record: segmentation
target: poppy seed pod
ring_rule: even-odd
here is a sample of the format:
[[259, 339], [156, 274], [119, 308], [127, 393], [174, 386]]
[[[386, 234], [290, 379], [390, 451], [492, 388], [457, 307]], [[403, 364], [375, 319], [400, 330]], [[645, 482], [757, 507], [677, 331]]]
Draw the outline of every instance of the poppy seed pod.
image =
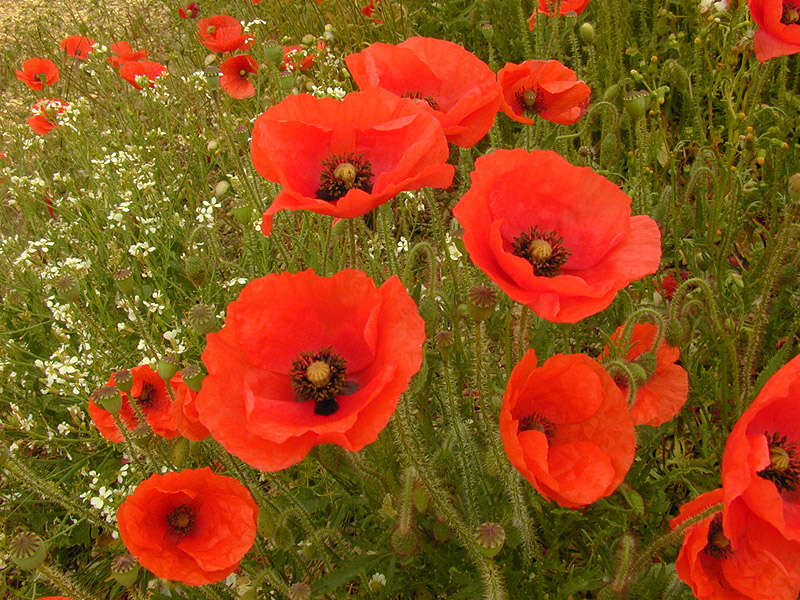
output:
[[131, 269], [123, 268], [117, 270], [112, 274], [112, 278], [116, 283], [118, 287], [123, 294], [131, 294], [133, 290], [133, 282]]
[[12, 537], [8, 544], [8, 551], [11, 558], [20, 569], [28, 571], [36, 569], [43, 564], [47, 556], [48, 550], [48, 545], [40, 536], [34, 533], [25, 531], [21, 531]]
[[475, 529], [474, 538], [482, 554], [490, 558], [495, 556], [501, 551], [506, 539], [506, 534], [504, 529], [500, 524], [491, 522], [486, 522], [481, 524]]
[[183, 380], [190, 389], [196, 392], [200, 392], [205, 375], [201, 368], [195, 365], [187, 365], [181, 372], [181, 376]]
[[117, 387], [108, 385], [98, 388], [93, 394], [94, 402], [101, 408], [113, 414], [118, 414], [122, 407], [122, 398], [120, 392]]
[[188, 310], [186, 314], [186, 318], [189, 325], [194, 331], [201, 335], [204, 335], [216, 329], [217, 325], [216, 316], [213, 307], [205, 304], [197, 304]]
[[639, 90], [628, 93], [624, 98], [624, 106], [630, 117], [637, 120], [644, 116], [648, 108], [650, 97], [650, 93], [643, 90]]
[[165, 381], [169, 381], [180, 368], [180, 363], [176, 356], [172, 355], [167, 355], [158, 360], [157, 369], [159, 376]]
[[127, 587], [131, 586], [137, 579], [139, 571], [139, 565], [135, 558], [129, 554], [123, 554], [115, 557], [112, 561], [110, 567], [112, 575], [118, 584]]
[[472, 287], [467, 294], [468, 301], [467, 306], [470, 317], [477, 322], [483, 321], [489, 318], [493, 313], [497, 303], [497, 291], [492, 287], [480, 285]]

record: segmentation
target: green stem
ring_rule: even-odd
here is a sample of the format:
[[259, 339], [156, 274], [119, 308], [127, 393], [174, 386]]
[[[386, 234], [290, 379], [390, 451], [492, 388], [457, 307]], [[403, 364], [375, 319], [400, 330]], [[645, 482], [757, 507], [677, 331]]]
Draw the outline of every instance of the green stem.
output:
[[92, 600], [92, 596], [82, 590], [80, 586], [68, 575], [62, 572], [55, 567], [46, 563], [44, 563], [37, 568], [37, 572], [51, 583], [62, 592], [70, 596], [71, 600]]

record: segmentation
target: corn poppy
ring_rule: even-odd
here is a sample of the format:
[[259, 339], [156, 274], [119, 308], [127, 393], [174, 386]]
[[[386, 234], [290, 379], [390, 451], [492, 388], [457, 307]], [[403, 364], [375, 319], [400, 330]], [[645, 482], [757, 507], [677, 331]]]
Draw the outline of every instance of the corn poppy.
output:
[[148, 54], [146, 50], [142, 50], [134, 51], [129, 42], [125, 41], [120, 41], [112, 44], [111, 43], [110, 50], [114, 55], [107, 58], [108, 63], [112, 65], [114, 68], [118, 68], [123, 64], [127, 62], [143, 60], [147, 58]]
[[324, 40], [319, 40], [316, 45], [315, 50], [311, 49], [307, 49], [303, 53], [303, 47], [299, 45], [282, 46], [283, 56], [280, 66], [282, 71], [306, 70], [312, 66], [316, 57], [324, 51], [327, 46]]
[[170, 385], [173, 391], [173, 398], [172, 407], [175, 426], [183, 437], [195, 441], [203, 440], [210, 435], [207, 429], [200, 423], [196, 403], [197, 392], [190, 389], [183, 380], [179, 371], [170, 380]]
[[501, 102], [501, 93], [495, 75], [483, 61], [459, 45], [449, 41], [423, 37], [412, 37], [397, 45], [374, 43], [360, 53], [348, 55], [345, 60], [349, 70], [359, 88], [380, 87], [400, 96], [415, 99], [439, 119], [449, 142], [462, 147], [471, 147], [486, 135], [493, 123]]
[[753, 402], [741, 416], [727, 439], [722, 462], [722, 479], [726, 507], [737, 498], [741, 498], [754, 513], [769, 523], [789, 539], [800, 540], [800, 354], [776, 372], [766, 383]]
[[546, 120], [564, 125], [574, 124], [584, 115], [592, 91], [585, 82], [578, 80], [575, 72], [555, 60], [544, 61], [536, 60], [529, 60], [520, 64], [508, 63], [498, 72], [497, 77], [502, 90], [501, 110], [513, 120], [526, 124], [533, 124], [532, 116], [537, 115]]
[[144, 83], [144, 77], [149, 81], [148, 87], [153, 87], [157, 78], [161, 77], [167, 74], [167, 68], [162, 64], [154, 61], [144, 60], [137, 60], [125, 62], [119, 67], [119, 72], [122, 77], [137, 89], [142, 90], [141, 83]]
[[224, 61], [220, 66], [220, 86], [230, 96], [237, 99], [243, 99], [253, 97], [256, 91], [254, 86], [247, 76], [258, 72], [258, 65], [252, 57], [246, 54], [232, 56]]
[[[590, 0], [560, 0], [559, 15], [565, 15], [571, 12], [579, 15], [585, 9]], [[538, 0], [538, 11], [535, 9], [529, 20], [529, 29], [533, 29], [537, 13], [551, 16], [555, 15], [557, 0]]]
[[660, 260], [660, 232], [656, 223], [648, 216], [630, 216], [631, 199], [614, 184], [588, 167], [575, 167], [553, 151], [495, 150], [476, 160], [470, 189], [454, 207], [453, 213], [464, 229], [463, 241], [472, 260], [513, 299], [528, 306], [542, 318], [556, 322], [575, 322], [605, 309], [613, 300], [617, 292], [631, 282], [657, 270]]
[[130, 553], [147, 569], [158, 577], [194, 585], [212, 584], [223, 579], [235, 570], [255, 541], [257, 526], [258, 508], [247, 488], [235, 479], [213, 473], [209, 467], [159, 474], [154, 474], [138, 485], [134, 492], [118, 507], [117, 516], [120, 537]]
[[337, 217], [357, 217], [365, 214], [404, 190], [413, 190], [428, 186], [443, 188], [450, 185], [455, 169], [448, 163], [449, 149], [438, 121], [428, 112], [422, 110], [413, 102], [377, 88], [363, 92], [350, 93], [341, 101], [330, 97], [316, 98], [307, 94], [291, 95], [256, 118], [252, 135], [251, 158], [257, 171], [265, 178], [281, 184], [283, 188], [263, 216], [262, 231], [269, 236], [274, 213], [283, 210], [308, 210]]
[[794, 54], [800, 52], [800, 0], [749, 0], [748, 4], [752, 19], [758, 25], [754, 37], [754, 49], [756, 57], [759, 61], [763, 62], [776, 57]]
[[15, 73], [17, 78], [28, 86], [32, 90], [37, 91], [41, 91], [45, 85], [53, 85], [58, 81], [60, 74], [58, 69], [54, 62], [48, 59], [40, 58], [32, 58], [23, 62], [22, 66], [22, 70], [16, 70]]
[[185, 8], [179, 7], [177, 10], [180, 17], [184, 19], [191, 18], [197, 18], [200, 12], [199, 5], [195, 2], [190, 2]]
[[31, 108], [31, 112], [32, 116], [26, 119], [33, 132], [39, 135], [44, 135], [58, 127], [58, 115], [64, 112], [70, 104], [65, 101], [52, 98], [42, 98], [35, 103]]
[[82, 60], [86, 60], [93, 48], [94, 40], [88, 37], [80, 35], [73, 35], [62, 40], [60, 44], [61, 47], [68, 56]]
[[[163, 380], [148, 364], [131, 368], [132, 384], [129, 394], [119, 389], [122, 399], [122, 407], [118, 415], [128, 430], [132, 430], [140, 425], [134, 410], [130, 404], [130, 399], [133, 398], [154, 433], [165, 438], [175, 438], [178, 434], [171, 400]], [[89, 399], [88, 411], [97, 429], [105, 439], [116, 443], [123, 442], [123, 437], [116, 425], [111, 413], [96, 404], [93, 393]], [[111, 374], [107, 386], [117, 386], [115, 374]]]
[[[690, 526], [685, 532], [682, 546], [675, 563], [678, 576], [691, 587], [694, 594], [699, 600], [795, 600], [800, 592], [800, 579], [797, 574], [800, 557], [800, 544], [788, 541], [771, 526], [759, 518], [738, 499], [726, 509], [726, 523], [734, 523], [732, 528], [725, 525], [720, 511]], [[669, 523], [673, 529], [689, 519], [696, 516], [712, 506], [722, 502], [724, 493], [722, 488], [703, 494], [680, 508], [679, 515]]]
[[225, 325], [219, 332], [207, 334], [207, 346], [201, 357], [208, 370], [196, 402], [201, 422], [229, 452], [261, 470], [276, 471], [300, 462], [315, 445], [332, 442], [354, 452], [375, 441], [393, 413], [399, 398], [421, 365], [425, 328], [416, 306], [396, 275], [377, 287], [363, 271], [344, 270], [331, 277], [319, 277], [309, 270], [298, 273], [271, 274], [248, 283], [234, 302], [228, 305]]
[[200, 42], [207, 47], [210, 51], [220, 53], [246, 49], [253, 38], [250, 34], [243, 34], [242, 26], [238, 20], [228, 15], [216, 15], [211, 17], [200, 19], [197, 24], [197, 37]]
[[[658, 426], [672, 419], [680, 410], [687, 400], [689, 387], [686, 369], [674, 363], [680, 358], [680, 349], [669, 345], [662, 338], [655, 353], [653, 364], [645, 360], [652, 352], [658, 330], [657, 326], [651, 323], [636, 323], [633, 328], [629, 347], [625, 354], [626, 360], [634, 362], [638, 361], [647, 374], [647, 379], [639, 385], [634, 402], [630, 409], [635, 425], [643, 425]], [[618, 342], [625, 327], [619, 327], [611, 336], [612, 342]], [[623, 393], [627, 394], [626, 384], [622, 384], [618, 381]], [[604, 355], [608, 355], [608, 348], [604, 348]]]

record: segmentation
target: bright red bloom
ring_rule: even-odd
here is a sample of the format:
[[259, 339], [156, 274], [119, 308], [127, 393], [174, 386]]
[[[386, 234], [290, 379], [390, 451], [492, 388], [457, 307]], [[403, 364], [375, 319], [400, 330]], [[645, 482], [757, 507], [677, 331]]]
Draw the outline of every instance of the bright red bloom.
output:
[[196, 403], [197, 392], [190, 389], [183, 380], [179, 371], [170, 380], [170, 385], [173, 391], [174, 398], [172, 403], [173, 417], [176, 427], [182, 436], [193, 441], [199, 441], [204, 439], [210, 435], [209, 431], [200, 423]]
[[568, 508], [579, 508], [611, 494], [625, 478], [634, 458], [635, 442], [634, 426], [621, 392], [605, 369], [595, 360], [583, 354], [557, 354], [538, 367], [536, 353], [531, 348], [514, 368], [506, 388], [499, 417], [499, 428], [506, 453], [510, 461], [537, 490], [544, 497]]
[[[585, 9], [590, 0], [560, 0], [560, 6], [559, 15], [565, 15], [572, 12], [579, 14]], [[538, 0], [538, 13], [551, 16], [555, 14], [555, 7], [558, 0]], [[537, 11], [534, 11], [529, 20], [529, 29], [533, 29], [535, 22]]]
[[[139, 426], [139, 421], [130, 403], [130, 398], [134, 399], [154, 433], [165, 438], [176, 438], [178, 433], [170, 397], [163, 380], [148, 364], [130, 368], [134, 380], [129, 394], [121, 391], [122, 405], [119, 416], [128, 429], [132, 430]], [[105, 439], [116, 443], [123, 442], [123, 437], [116, 425], [111, 413], [99, 407], [90, 395], [88, 409], [90, 416], [98, 430]], [[107, 385], [116, 386], [115, 374], [112, 374]]]
[[[798, 562], [800, 558], [800, 544], [786, 540], [774, 528], [751, 512], [743, 502], [736, 501], [726, 509], [726, 521], [736, 524], [733, 529], [723, 525], [722, 513], [716, 513], [690, 526], [685, 532], [683, 543], [675, 564], [678, 576], [691, 587], [694, 594], [699, 600], [795, 600], [800, 592], [800, 580], [798, 576]], [[679, 515], [669, 523], [674, 528], [723, 500], [723, 488], [702, 495], [681, 507]]]
[[41, 91], [45, 85], [53, 85], [58, 81], [60, 74], [58, 69], [54, 62], [48, 59], [40, 58], [32, 58], [23, 62], [22, 66], [22, 70], [16, 70], [15, 73], [17, 78], [28, 86], [32, 90], [37, 91]]
[[128, 41], [120, 41], [110, 45], [110, 50], [115, 56], [108, 57], [107, 60], [114, 68], [119, 68], [123, 63], [142, 60], [147, 58], [148, 54], [146, 50], [134, 51]]
[[583, 116], [589, 103], [591, 90], [585, 82], [578, 80], [575, 72], [555, 60], [544, 61], [536, 60], [529, 60], [520, 64], [508, 63], [498, 72], [497, 77], [502, 90], [501, 110], [512, 119], [521, 123], [532, 124], [533, 122], [529, 115], [537, 115], [543, 119], [564, 125], [574, 124]]
[[75, 35], [64, 39], [60, 44], [61, 47], [67, 55], [82, 60], [86, 60], [89, 54], [92, 50], [92, 45], [95, 43], [94, 40], [85, 36]]
[[[669, 346], [662, 337], [655, 355], [656, 362], [655, 371], [650, 374], [647, 380], [638, 387], [634, 403], [630, 410], [635, 424], [642, 425], [658, 426], [672, 419], [680, 410], [687, 400], [689, 387], [686, 369], [674, 363], [680, 358], [680, 348]], [[629, 361], [635, 361], [643, 355], [652, 351], [658, 329], [657, 325], [650, 323], [636, 323], [633, 328], [630, 347], [624, 357]], [[611, 341], [618, 342], [625, 327], [619, 327], [611, 336]], [[603, 355], [607, 356], [609, 348], [605, 347]], [[621, 388], [625, 395], [628, 391], [624, 385]], [[642, 365], [647, 370], [646, 365]]]
[[780, 369], [769, 379], [748, 409], [744, 412], [728, 437], [722, 461], [722, 479], [726, 507], [740, 497], [754, 513], [777, 529], [784, 536], [793, 540], [800, 540], [800, 354]]
[[157, 62], [146, 60], [137, 60], [123, 63], [119, 68], [119, 72], [122, 77], [137, 89], [143, 89], [137, 79], [143, 76], [149, 80], [149, 87], [153, 87], [156, 81], [156, 79], [168, 73], [167, 68], [162, 64]]
[[459, 45], [448, 41], [424, 37], [412, 37], [398, 45], [374, 43], [360, 53], [348, 55], [345, 60], [353, 78], [361, 89], [379, 87], [401, 96], [415, 99], [434, 114], [444, 128], [448, 141], [463, 147], [471, 147], [486, 135], [493, 123], [501, 101], [501, 93], [495, 75], [485, 63]]
[[228, 306], [225, 325], [219, 332], [207, 334], [207, 345], [202, 357], [208, 372], [196, 401], [201, 421], [228, 451], [261, 470], [276, 471], [300, 462], [315, 445], [334, 443], [354, 452], [375, 441], [394, 412], [398, 400], [421, 365], [425, 328], [416, 306], [396, 275], [379, 287], [362, 271], [346, 270], [326, 278], [307, 272], [272, 274], [247, 283], [236, 300]]
[[754, 48], [756, 57], [759, 61], [763, 62], [776, 57], [794, 54], [800, 52], [800, 0], [749, 0], [748, 4], [753, 21], [758, 25], [754, 37]]
[[26, 120], [35, 134], [42, 135], [47, 134], [58, 126], [58, 115], [64, 112], [69, 105], [66, 101], [52, 98], [42, 98], [35, 103], [31, 108], [32, 116]]
[[178, 8], [178, 13], [180, 17], [184, 19], [191, 18], [197, 18], [200, 12], [199, 5], [195, 2], [191, 2], [184, 8]]
[[327, 45], [324, 40], [319, 40], [316, 45], [316, 52], [310, 49], [306, 50], [303, 54], [303, 47], [299, 45], [282, 46], [283, 53], [283, 57], [279, 68], [284, 71], [305, 70], [312, 66], [316, 57], [324, 51]]
[[631, 282], [657, 270], [661, 254], [659, 228], [649, 216], [630, 216], [631, 199], [614, 184], [588, 167], [575, 167], [553, 151], [495, 150], [476, 160], [470, 189], [452, 210], [464, 230], [463, 241], [472, 260], [513, 299], [528, 306], [542, 318], [557, 322], [575, 322], [605, 309], [613, 300], [617, 292]]
[[121, 504], [117, 512], [120, 537], [129, 551], [141, 565], [158, 577], [194, 585], [203, 585], [218, 582], [234, 571], [255, 541], [257, 526], [258, 508], [247, 488], [235, 479], [213, 473], [209, 468], [205, 468], [153, 475], [138, 485], [134, 493]]
[[374, 89], [349, 94], [341, 101], [329, 97], [319, 98], [304, 94], [290, 96], [258, 117], [252, 133], [251, 158], [257, 171], [265, 178], [281, 184], [283, 188], [263, 216], [262, 231], [269, 236], [272, 224], [272, 215], [281, 210], [307, 210], [336, 217], [357, 217], [365, 214], [404, 190], [413, 190], [428, 186], [443, 188], [450, 185], [455, 169], [448, 163], [449, 149], [439, 123], [429, 112], [421, 110], [415, 102], [400, 98], [383, 90]]
[[380, 19], [372, 16], [378, 3], [381, 0], [372, 0], [363, 7], [361, 11], [363, 15], [369, 17], [378, 25], [384, 22]]
[[223, 53], [246, 49], [253, 38], [250, 34], [243, 34], [241, 25], [238, 20], [228, 15], [216, 15], [211, 17], [200, 19], [197, 24], [197, 37], [200, 42], [213, 52]]
[[220, 66], [220, 86], [230, 96], [237, 99], [243, 99], [253, 97], [256, 92], [254, 85], [248, 80], [248, 75], [257, 73], [258, 69], [258, 65], [252, 57], [246, 54], [232, 56], [224, 61]]

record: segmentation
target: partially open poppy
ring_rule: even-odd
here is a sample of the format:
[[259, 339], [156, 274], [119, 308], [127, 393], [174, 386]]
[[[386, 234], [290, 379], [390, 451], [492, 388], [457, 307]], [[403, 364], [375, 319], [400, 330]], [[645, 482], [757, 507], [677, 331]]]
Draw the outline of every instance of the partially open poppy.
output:
[[137, 60], [125, 62], [119, 67], [119, 72], [122, 77], [137, 89], [141, 90], [145, 81], [149, 82], [148, 87], [153, 87], [156, 81], [156, 79], [167, 74], [167, 68], [162, 64], [154, 61], [144, 60]]
[[631, 282], [657, 270], [661, 256], [659, 227], [649, 216], [630, 216], [631, 199], [614, 184], [588, 167], [575, 167], [553, 151], [495, 150], [476, 160], [470, 189], [454, 207], [453, 213], [464, 229], [463, 241], [472, 260], [513, 299], [528, 306], [540, 317], [554, 322], [575, 322], [604, 309], [612, 302], [617, 292]]
[[424, 37], [412, 37], [397, 45], [374, 43], [361, 52], [347, 56], [345, 61], [356, 83], [362, 90], [372, 87], [383, 88], [399, 96], [415, 99], [434, 114], [441, 124], [449, 141], [461, 147], [471, 147], [486, 135], [493, 123], [500, 104], [500, 89], [495, 75], [485, 62], [459, 45], [449, 41]]
[[210, 435], [205, 426], [200, 423], [196, 403], [197, 392], [190, 389], [183, 380], [180, 371], [170, 379], [170, 385], [173, 391], [172, 409], [175, 426], [183, 437], [195, 441], [203, 440]]
[[60, 46], [68, 56], [82, 60], [86, 60], [89, 54], [92, 50], [92, 45], [95, 43], [94, 40], [85, 36], [75, 35], [67, 38], [61, 41]]
[[512, 119], [521, 123], [532, 124], [534, 115], [546, 120], [564, 125], [574, 124], [583, 116], [589, 103], [591, 90], [585, 82], [578, 80], [575, 72], [555, 60], [544, 61], [529, 60], [520, 64], [508, 63], [498, 72], [497, 77], [502, 90], [501, 110]]
[[403, 190], [413, 190], [428, 186], [443, 188], [450, 185], [455, 169], [448, 163], [449, 149], [438, 121], [428, 112], [421, 110], [416, 103], [379, 89], [364, 92], [349, 93], [342, 101], [327, 97], [317, 98], [307, 94], [291, 95], [259, 116], [254, 125], [250, 154], [255, 168], [262, 176], [284, 186], [262, 218], [262, 230], [266, 236], [271, 232], [273, 214], [281, 210], [310, 210], [317, 213], [350, 218], [364, 215]]
[[138, 485], [135, 491], [118, 507], [117, 518], [120, 536], [128, 550], [142, 566], [161, 578], [178, 581], [191, 585], [203, 585], [218, 582], [234, 571], [254, 543], [257, 529], [258, 508], [247, 488], [233, 478], [215, 474], [208, 468], [197, 469], [153, 475]]
[[237, 99], [243, 99], [255, 96], [255, 87], [247, 77], [258, 72], [258, 65], [252, 57], [246, 54], [241, 54], [226, 59], [220, 66], [220, 86], [230, 96]]
[[44, 135], [58, 127], [58, 115], [64, 112], [70, 104], [65, 101], [52, 98], [42, 98], [35, 103], [31, 108], [31, 112], [32, 116], [27, 119], [28, 124], [34, 132], [39, 135]]
[[200, 10], [199, 5], [195, 2], [190, 2], [185, 8], [181, 7], [177, 9], [179, 16], [184, 19], [191, 18], [193, 19], [198, 17]]
[[279, 68], [284, 71], [306, 70], [312, 66], [317, 55], [321, 54], [327, 46], [324, 40], [319, 40], [316, 45], [315, 49], [305, 49], [299, 45], [282, 46], [283, 53], [283, 57]]
[[621, 392], [605, 369], [596, 360], [581, 354], [557, 354], [538, 367], [536, 353], [531, 348], [514, 368], [506, 388], [499, 417], [499, 427], [506, 454], [511, 462], [542, 496], [568, 508], [579, 508], [611, 494], [624, 479], [633, 461], [635, 445], [634, 426]]
[[272, 274], [247, 283], [236, 300], [228, 306], [225, 325], [219, 332], [207, 334], [207, 345], [202, 357], [208, 371], [195, 404], [202, 422], [226, 450], [261, 470], [274, 471], [295, 465], [317, 444], [334, 443], [354, 452], [375, 441], [388, 422], [402, 394], [421, 365], [425, 328], [416, 306], [396, 275], [377, 287], [364, 272], [348, 269], [330, 277], [319, 277], [309, 270], [298, 273]]
[[112, 65], [114, 68], [118, 68], [123, 64], [127, 62], [143, 60], [147, 58], [148, 54], [146, 50], [142, 50], [134, 51], [129, 42], [125, 41], [120, 41], [110, 45], [110, 50], [114, 55], [107, 58], [108, 63]]
[[32, 90], [37, 91], [41, 91], [45, 85], [53, 85], [58, 81], [60, 74], [58, 69], [54, 62], [48, 59], [40, 58], [32, 58], [23, 62], [22, 66], [22, 70], [16, 70], [15, 73], [17, 78], [28, 86]]
[[[529, 30], [534, 28], [537, 13], [550, 16], [555, 15], [558, 0], [538, 0], [538, 11], [534, 11], [529, 20]], [[559, 15], [565, 15], [571, 12], [579, 14], [585, 9], [590, 0], [560, 0]]]
[[726, 506], [740, 497], [754, 513], [769, 523], [787, 538], [800, 541], [800, 354], [780, 369], [769, 379], [753, 402], [736, 423], [727, 440], [722, 461], [722, 479]]
[[[654, 365], [642, 365], [649, 377], [638, 387], [634, 402], [630, 409], [635, 425], [643, 425], [658, 426], [672, 419], [680, 410], [687, 400], [689, 387], [688, 374], [684, 368], [674, 363], [680, 358], [680, 348], [669, 346], [662, 337], [655, 355]], [[629, 361], [636, 361], [652, 351], [658, 329], [654, 323], [636, 323], [633, 328], [630, 341], [630, 345], [624, 357]], [[612, 343], [618, 341], [625, 327], [619, 327], [611, 336]], [[627, 384], [618, 382], [622, 391], [627, 394]], [[607, 347], [603, 355], [609, 354]]]
[[800, 0], [749, 0], [748, 4], [753, 21], [758, 25], [754, 37], [754, 49], [756, 57], [759, 61], [763, 62], [776, 57], [794, 54], [800, 52]]
[[216, 15], [211, 17], [200, 19], [197, 24], [197, 37], [200, 42], [207, 47], [210, 51], [220, 53], [246, 49], [254, 37], [248, 34], [243, 34], [242, 26], [238, 20], [228, 15]]

